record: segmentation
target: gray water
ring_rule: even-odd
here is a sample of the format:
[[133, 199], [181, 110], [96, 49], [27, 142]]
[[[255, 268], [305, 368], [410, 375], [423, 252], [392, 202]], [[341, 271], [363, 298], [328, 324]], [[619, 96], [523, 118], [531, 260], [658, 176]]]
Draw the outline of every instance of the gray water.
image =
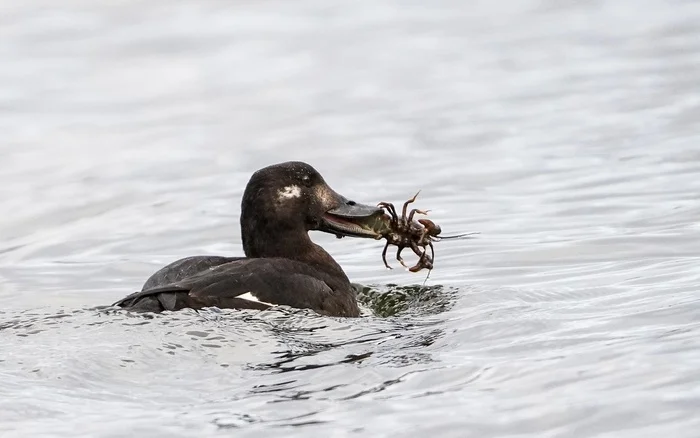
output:
[[[0, 381], [0, 436], [5, 437], [229, 436], [596, 437], [696, 437], [700, 428], [700, 127], [700, 3], [688, 1], [430, 1], [166, 1], [5, 0], [0, 7]], [[383, 268], [380, 242], [312, 234], [338, 260], [353, 281], [366, 285], [362, 319], [325, 318], [306, 311], [185, 311], [148, 317], [94, 307], [107, 305], [137, 289], [154, 270], [180, 257], [196, 254], [242, 254], [238, 218], [241, 193], [251, 173], [262, 166], [291, 159], [311, 162], [337, 191], [360, 202], [403, 201], [422, 188], [418, 202], [447, 233], [479, 231], [478, 239], [440, 242], [431, 276]]]

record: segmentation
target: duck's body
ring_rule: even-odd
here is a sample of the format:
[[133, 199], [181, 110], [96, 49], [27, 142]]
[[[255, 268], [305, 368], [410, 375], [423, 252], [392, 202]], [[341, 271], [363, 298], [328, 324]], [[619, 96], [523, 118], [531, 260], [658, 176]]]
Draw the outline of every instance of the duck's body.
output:
[[252, 309], [266, 309], [272, 304], [312, 309], [319, 313], [334, 316], [360, 316], [354, 290], [344, 271], [324, 249], [312, 242], [308, 234], [308, 230], [320, 230], [342, 236], [379, 237], [373, 226], [383, 220], [383, 210], [349, 201], [330, 189], [321, 176], [308, 163], [288, 162], [261, 169], [252, 176], [243, 195], [241, 215], [241, 228], [245, 257], [197, 256], [181, 259], [161, 269], [148, 279], [141, 290], [120, 300], [115, 305], [137, 311], [158, 311], [210, 307]]

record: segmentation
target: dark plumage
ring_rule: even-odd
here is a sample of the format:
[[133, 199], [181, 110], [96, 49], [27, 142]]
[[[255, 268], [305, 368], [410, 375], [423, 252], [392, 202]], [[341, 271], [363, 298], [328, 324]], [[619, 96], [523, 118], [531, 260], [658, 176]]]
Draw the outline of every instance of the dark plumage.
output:
[[[308, 308], [325, 315], [354, 317], [359, 315], [354, 290], [342, 268], [323, 248], [312, 242], [308, 234], [308, 230], [320, 230], [342, 236], [377, 238], [378, 234], [373, 228], [383, 214], [382, 210], [350, 201], [333, 191], [314, 168], [303, 162], [288, 162], [267, 167], [255, 172], [246, 186], [241, 205], [241, 230], [245, 257], [198, 256], [188, 257], [174, 262], [155, 273], [144, 284], [143, 289], [120, 300], [115, 305], [131, 310], [157, 312], [168, 310], [209, 307], [251, 309], [266, 309], [271, 304], [286, 305], [297, 308]], [[249, 294], [250, 299], [244, 299], [243, 294]]]

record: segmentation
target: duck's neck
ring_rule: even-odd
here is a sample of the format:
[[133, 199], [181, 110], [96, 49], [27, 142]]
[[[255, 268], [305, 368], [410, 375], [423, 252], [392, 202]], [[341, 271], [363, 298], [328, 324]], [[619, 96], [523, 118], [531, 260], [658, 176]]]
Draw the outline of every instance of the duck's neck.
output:
[[253, 229], [242, 227], [242, 237], [244, 253], [247, 257], [256, 258], [272, 258], [276, 257], [300, 261], [311, 265], [320, 270], [349, 282], [348, 278], [340, 266], [328, 252], [311, 240], [306, 229], [285, 229], [275, 228], [275, 232], [257, 227]]

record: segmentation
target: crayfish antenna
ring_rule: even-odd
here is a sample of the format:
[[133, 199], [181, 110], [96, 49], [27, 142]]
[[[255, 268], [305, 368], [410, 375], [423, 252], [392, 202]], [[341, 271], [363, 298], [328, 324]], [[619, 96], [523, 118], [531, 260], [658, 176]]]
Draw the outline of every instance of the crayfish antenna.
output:
[[473, 233], [468, 233], [450, 236], [440, 236], [436, 238], [440, 240], [447, 239], [456, 239], [474, 235], [480, 234], [480, 232], [471, 232]]

